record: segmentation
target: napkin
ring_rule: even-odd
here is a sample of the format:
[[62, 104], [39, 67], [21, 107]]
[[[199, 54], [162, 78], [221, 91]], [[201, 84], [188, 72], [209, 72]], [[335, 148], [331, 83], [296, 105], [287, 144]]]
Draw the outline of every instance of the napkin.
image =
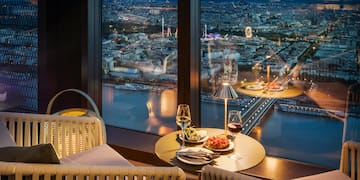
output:
[[216, 158], [220, 156], [220, 154], [218, 153], [212, 152], [198, 151], [193, 151], [189, 150], [191, 151], [178, 151], [176, 155], [184, 159], [195, 162], [207, 162], [211, 161]]

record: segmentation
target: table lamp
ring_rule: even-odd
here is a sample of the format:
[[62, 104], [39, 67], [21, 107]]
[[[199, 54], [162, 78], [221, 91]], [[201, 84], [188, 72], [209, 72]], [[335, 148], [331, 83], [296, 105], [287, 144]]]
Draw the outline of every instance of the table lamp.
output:
[[215, 97], [219, 98], [224, 99], [224, 125], [225, 135], [227, 135], [227, 103], [228, 99], [235, 99], [239, 96], [238, 95], [229, 82], [223, 82], [221, 86], [218, 87], [213, 95]]

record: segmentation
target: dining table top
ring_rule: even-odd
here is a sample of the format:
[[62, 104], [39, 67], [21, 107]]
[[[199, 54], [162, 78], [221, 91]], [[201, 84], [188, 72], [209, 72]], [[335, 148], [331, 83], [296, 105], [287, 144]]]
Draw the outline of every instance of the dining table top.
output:
[[[219, 152], [221, 155], [208, 163], [211, 165], [223, 169], [234, 172], [238, 172], [255, 166], [261, 162], [265, 157], [266, 154], [263, 145], [253, 138], [244, 134], [238, 133], [234, 141], [233, 146], [229, 148]], [[192, 163], [185, 163], [177, 158], [176, 153], [180, 150], [181, 144], [181, 140], [178, 135], [181, 134], [181, 131], [174, 131], [162, 137], [156, 142], [155, 147], [155, 152], [158, 157], [162, 160], [172, 165], [177, 166], [188, 172], [201, 172], [201, 168], [205, 165], [196, 165]], [[207, 132], [207, 137], [210, 137], [222, 134], [224, 134], [224, 130], [216, 128], [196, 128], [196, 130], [203, 130]], [[186, 145], [187, 148], [191, 147], [204, 148], [204, 143], [205, 142], [201, 141], [197, 143], [191, 143], [187, 142]], [[237, 161], [229, 157], [234, 154], [237, 153], [241, 158]]]

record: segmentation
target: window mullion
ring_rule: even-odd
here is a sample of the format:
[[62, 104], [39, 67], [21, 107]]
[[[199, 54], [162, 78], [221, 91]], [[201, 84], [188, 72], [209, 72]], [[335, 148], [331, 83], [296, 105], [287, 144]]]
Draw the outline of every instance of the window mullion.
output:
[[199, 0], [188, 0], [184, 1], [178, 1], [178, 26], [179, 30], [178, 43], [178, 104], [183, 103], [190, 104], [191, 109], [192, 113], [193, 124], [196, 126], [200, 126], [200, 87], [199, 83], [200, 77], [200, 9], [200, 4]]

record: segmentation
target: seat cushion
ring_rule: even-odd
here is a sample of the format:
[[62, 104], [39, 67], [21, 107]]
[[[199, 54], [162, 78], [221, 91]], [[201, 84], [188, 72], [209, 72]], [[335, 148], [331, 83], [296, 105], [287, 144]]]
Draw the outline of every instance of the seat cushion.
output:
[[114, 166], [133, 166], [132, 164], [117, 152], [108, 145], [107, 144], [103, 144], [103, 145], [98, 146], [83, 152], [64, 157], [60, 159], [60, 164], [85, 165], [93, 165]]
[[0, 121], [0, 147], [16, 146], [16, 145], [15, 141], [14, 141], [5, 125], [1, 122], [1, 118]]
[[52, 145], [50, 144], [40, 144], [38, 145], [22, 147], [18, 146], [1, 147], [0, 150], [0, 161], [14, 162], [35, 163], [57, 164], [59, 164], [60, 163], [56, 153]]

